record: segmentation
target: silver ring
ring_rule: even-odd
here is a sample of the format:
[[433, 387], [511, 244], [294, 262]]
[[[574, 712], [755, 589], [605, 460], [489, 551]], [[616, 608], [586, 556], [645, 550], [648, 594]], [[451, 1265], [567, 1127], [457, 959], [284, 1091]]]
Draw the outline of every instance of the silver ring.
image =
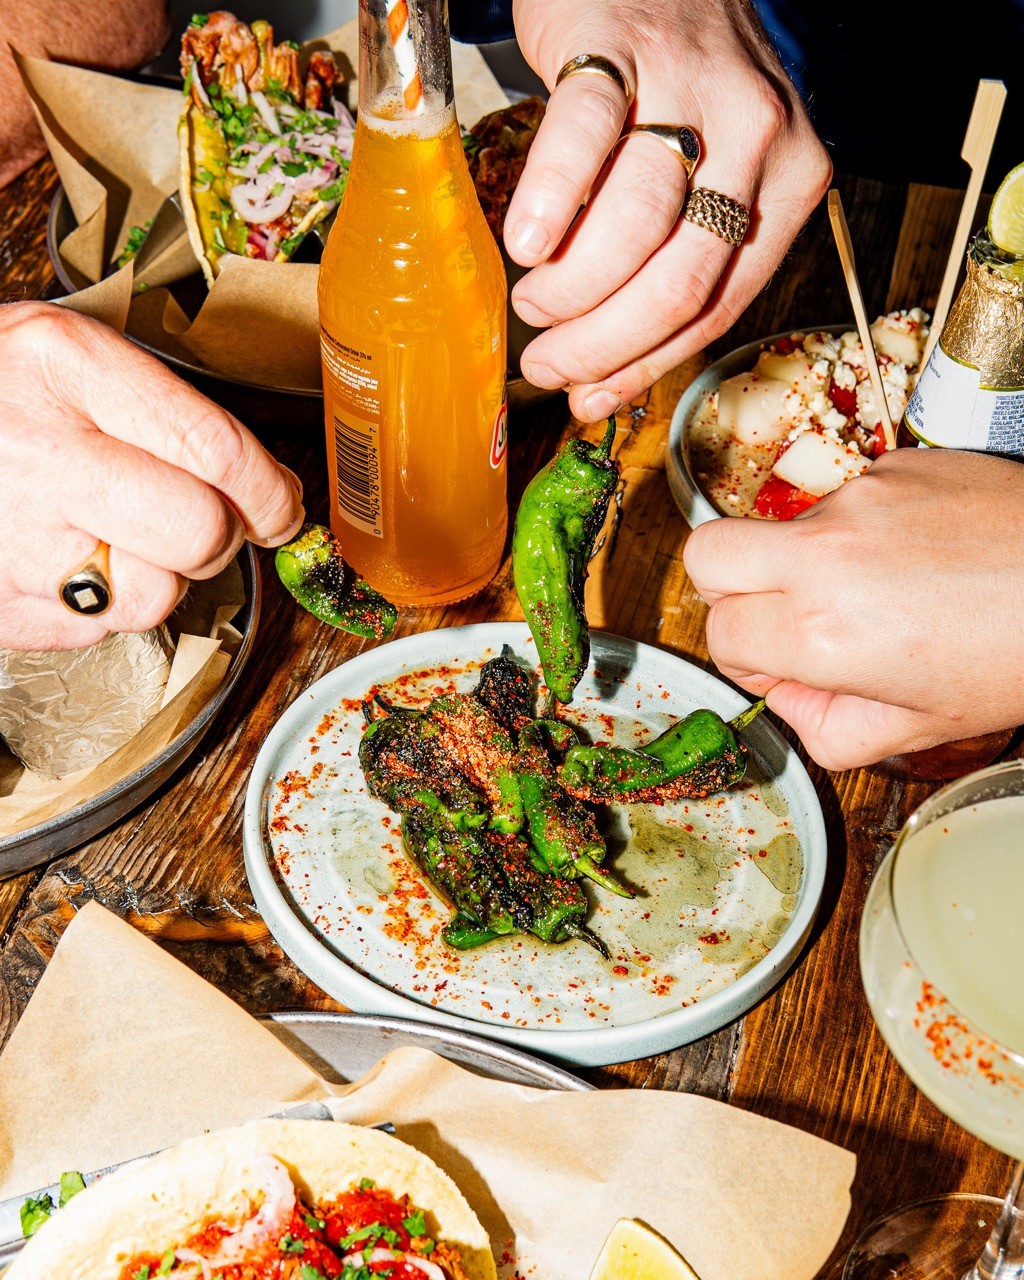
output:
[[91, 556], [70, 572], [61, 583], [58, 592], [60, 600], [70, 611], [80, 615], [94, 616], [106, 612], [113, 604], [113, 592], [109, 582], [109, 545], [101, 541]]
[[730, 245], [737, 246], [743, 241], [749, 225], [750, 212], [742, 203], [722, 193], [708, 187], [694, 187], [688, 192], [683, 212], [683, 219], [706, 229]]
[[639, 124], [631, 127], [621, 136], [620, 141], [635, 135], [648, 135], [656, 138], [668, 146], [681, 162], [689, 180], [701, 156], [701, 145], [697, 134], [691, 127], [684, 125], [654, 124]]
[[602, 75], [617, 85], [628, 100], [630, 95], [625, 77], [616, 64], [602, 55], [583, 53], [568, 60], [560, 69], [556, 78], [556, 86], [571, 75], [581, 73]]

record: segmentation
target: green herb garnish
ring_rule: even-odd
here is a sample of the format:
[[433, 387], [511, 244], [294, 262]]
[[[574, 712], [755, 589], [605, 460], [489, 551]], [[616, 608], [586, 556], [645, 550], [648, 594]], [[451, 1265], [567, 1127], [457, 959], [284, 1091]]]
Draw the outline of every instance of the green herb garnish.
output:
[[58, 1207], [62, 1208], [66, 1203], [85, 1188], [84, 1178], [80, 1172], [74, 1171], [66, 1171], [61, 1174], [59, 1182], [59, 1194]]
[[45, 1195], [38, 1198], [27, 1197], [20, 1209], [20, 1218], [23, 1235], [27, 1238], [35, 1234], [54, 1211], [54, 1206], [50, 1195]]
[[280, 1238], [278, 1245], [279, 1249], [282, 1253], [295, 1254], [302, 1254], [304, 1251], [304, 1242], [300, 1239], [293, 1238], [289, 1233]]

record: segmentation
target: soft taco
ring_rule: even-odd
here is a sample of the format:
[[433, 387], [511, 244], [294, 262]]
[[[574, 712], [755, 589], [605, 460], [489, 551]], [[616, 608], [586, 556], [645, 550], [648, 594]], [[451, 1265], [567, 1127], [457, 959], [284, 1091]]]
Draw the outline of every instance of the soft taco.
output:
[[5, 1280], [133, 1280], [325, 1280], [495, 1280], [496, 1271], [485, 1229], [452, 1179], [419, 1150], [379, 1130], [332, 1122], [264, 1120], [198, 1137], [90, 1184], [43, 1224], [5, 1274]]
[[341, 75], [330, 51], [312, 51], [303, 70], [299, 47], [289, 40], [275, 45], [273, 27], [263, 20], [248, 25], [226, 10], [195, 15], [182, 37], [180, 63], [184, 81], [185, 104], [178, 127], [181, 206], [191, 242], [209, 284], [213, 283], [225, 253], [282, 262], [292, 257], [307, 233], [334, 211], [342, 195], [352, 152], [354, 119], [334, 94]]

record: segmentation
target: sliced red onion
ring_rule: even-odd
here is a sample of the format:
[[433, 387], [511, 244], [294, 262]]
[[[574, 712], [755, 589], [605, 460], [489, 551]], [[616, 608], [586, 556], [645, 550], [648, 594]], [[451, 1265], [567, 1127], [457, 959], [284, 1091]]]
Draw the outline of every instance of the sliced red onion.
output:
[[251, 101], [257, 108], [266, 128], [273, 134], [279, 136], [282, 132], [280, 124], [273, 108], [261, 90], [254, 90], [251, 94]]
[[396, 1263], [401, 1262], [424, 1273], [428, 1280], [446, 1280], [445, 1273], [438, 1265], [416, 1254], [378, 1247], [368, 1251], [354, 1252], [344, 1255], [343, 1263], [352, 1267], [368, 1266], [375, 1263]]
[[274, 179], [274, 169], [251, 181], [232, 188], [230, 195], [232, 207], [247, 223], [269, 223], [284, 215], [290, 206], [293, 193], [287, 187], [275, 196], [270, 193], [279, 179]]
[[248, 101], [248, 95], [243, 76], [243, 70], [240, 62], [235, 65], [235, 83], [233, 87], [234, 95], [241, 105], [245, 105]]
[[276, 232], [272, 232], [267, 236], [263, 254], [266, 259], [271, 261], [274, 260], [278, 251], [279, 238]]

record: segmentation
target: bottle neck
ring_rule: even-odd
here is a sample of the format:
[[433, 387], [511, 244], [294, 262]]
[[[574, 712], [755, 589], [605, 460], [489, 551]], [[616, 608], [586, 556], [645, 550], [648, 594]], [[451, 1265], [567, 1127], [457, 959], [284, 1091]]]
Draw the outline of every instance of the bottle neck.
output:
[[411, 121], [452, 114], [454, 97], [447, 0], [359, 0], [360, 46], [359, 113], [382, 120]]

